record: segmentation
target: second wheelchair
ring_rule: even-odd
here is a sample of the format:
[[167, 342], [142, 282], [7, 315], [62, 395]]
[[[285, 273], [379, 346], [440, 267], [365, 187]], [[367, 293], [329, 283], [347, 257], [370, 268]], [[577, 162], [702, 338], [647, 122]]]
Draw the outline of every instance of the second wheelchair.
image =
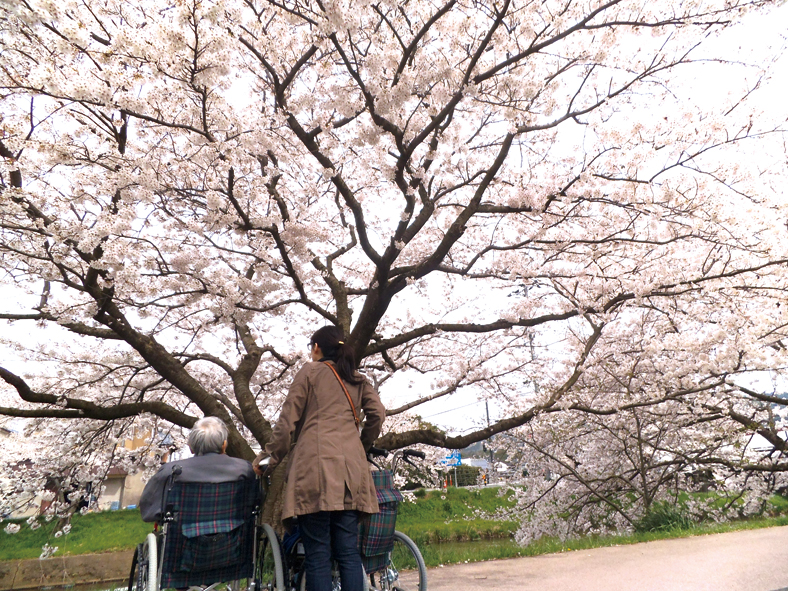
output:
[[[406, 534], [395, 530], [398, 504], [402, 501], [402, 495], [394, 486], [394, 475], [403, 462], [411, 464], [413, 458], [424, 458], [424, 453], [416, 450], [401, 450], [394, 453], [389, 468], [380, 465], [380, 459], [389, 455], [389, 451], [373, 448], [367, 458], [377, 469], [372, 472], [380, 511], [360, 523], [359, 546], [365, 573], [365, 588], [374, 591], [427, 591], [427, 575], [425, 563], [417, 546]], [[304, 571], [304, 548], [300, 541], [300, 534], [297, 528], [282, 540], [284, 588], [290, 591], [302, 591], [306, 589]], [[341, 586], [337, 570], [333, 569], [333, 591], [341, 591]]]

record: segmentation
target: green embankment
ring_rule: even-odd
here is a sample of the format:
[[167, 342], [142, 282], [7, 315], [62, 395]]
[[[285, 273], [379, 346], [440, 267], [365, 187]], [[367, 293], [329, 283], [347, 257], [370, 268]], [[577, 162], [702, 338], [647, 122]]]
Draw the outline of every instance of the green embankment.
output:
[[467, 489], [463, 488], [450, 488], [446, 491], [417, 491], [416, 503], [405, 502], [400, 505], [396, 527], [420, 545], [445, 542], [459, 542], [494, 539], [510, 539], [517, 528], [517, 524], [512, 521], [505, 521], [491, 518], [501, 509], [513, 506], [514, 502], [507, 496], [500, 496], [498, 488]]
[[[676, 525], [668, 519], [654, 531], [645, 531], [625, 536], [588, 537], [571, 540], [543, 539], [524, 548], [516, 545], [511, 538], [517, 527], [517, 523], [493, 518], [497, 512], [514, 504], [507, 496], [500, 496], [497, 488], [473, 489], [451, 488], [447, 491], [417, 491], [417, 502], [401, 504], [396, 527], [412, 538], [419, 546], [428, 566], [567, 551], [737, 530], [788, 525], [788, 499], [774, 496], [762, 518], [720, 524]], [[104, 552], [134, 548], [152, 529], [151, 524], [143, 523], [137, 510], [125, 510], [73, 516], [70, 534], [55, 538], [56, 522], [41, 521], [41, 527], [32, 531], [24, 521], [18, 521], [22, 528], [18, 534], [0, 533], [0, 560], [38, 558], [45, 543], [59, 548], [56, 555]]]
[[501, 509], [510, 507], [515, 503], [506, 496], [501, 497], [497, 488], [472, 489], [450, 488], [444, 493], [440, 491], [417, 491], [417, 502], [400, 504], [396, 528], [413, 539], [419, 547], [428, 567], [461, 562], [486, 560], [518, 556], [522, 550], [511, 538], [518, 527], [515, 522], [491, 518]]
[[589, 536], [577, 539], [561, 540], [554, 538], [543, 538], [523, 548], [511, 539], [518, 526], [515, 522], [491, 519], [481, 519], [477, 515], [494, 516], [498, 510], [510, 507], [513, 503], [508, 496], [501, 497], [496, 487], [477, 490], [449, 489], [446, 493], [418, 491], [420, 496], [416, 504], [404, 503], [401, 507], [396, 527], [417, 541], [427, 566], [523, 556], [529, 556], [674, 538], [758, 528], [788, 525], [788, 499], [775, 494], [767, 504], [761, 517], [740, 521], [694, 524], [688, 519], [675, 519], [682, 512], [681, 507], [674, 507], [672, 511], [660, 511], [650, 520], [644, 520], [642, 531], [623, 536]]

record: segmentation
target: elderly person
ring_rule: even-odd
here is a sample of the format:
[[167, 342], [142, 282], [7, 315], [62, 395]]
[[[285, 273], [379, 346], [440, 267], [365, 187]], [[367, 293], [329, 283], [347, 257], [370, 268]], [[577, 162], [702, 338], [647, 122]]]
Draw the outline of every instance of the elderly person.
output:
[[[376, 494], [365, 452], [379, 435], [385, 416], [385, 409], [371, 383], [357, 371], [352, 347], [345, 343], [341, 329], [326, 325], [314, 333], [310, 341], [311, 362], [306, 363], [295, 376], [268, 445], [255, 461], [257, 473], [263, 473], [259, 461], [270, 456], [268, 473], [283, 459], [290, 449], [293, 436], [297, 439], [288, 467], [282, 516], [284, 520], [297, 516], [305, 551], [306, 588], [310, 591], [332, 591], [331, 559], [338, 561], [342, 591], [361, 591], [363, 587], [363, 570], [358, 548], [358, 519], [361, 514], [378, 513]], [[363, 424], [360, 419], [362, 409], [365, 416]]]
[[175, 470], [177, 481], [187, 482], [217, 483], [256, 478], [251, 464], [247, 461], [225, 455], [228, 433], [227, 428], [222, 420], [216, 417], [204, 417], [195, 423], [188, 437], [188, 445], [194, 457], [165, 464], [150, 480], [144, 488], [139, 504], [143, 521], [151, 522], [161, 519], [165, 490], [168, 480]]

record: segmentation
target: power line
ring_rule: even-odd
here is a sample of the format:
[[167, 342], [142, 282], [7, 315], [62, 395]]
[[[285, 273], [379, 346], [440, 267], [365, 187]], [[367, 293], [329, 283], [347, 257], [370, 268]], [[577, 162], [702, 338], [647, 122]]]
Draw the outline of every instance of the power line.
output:
[[471, 406], [484, 402], [477, 400], [477, 401], [451, 409], [446, 410], [423, 417], [425, 419], [431, 418], [437, 416]]

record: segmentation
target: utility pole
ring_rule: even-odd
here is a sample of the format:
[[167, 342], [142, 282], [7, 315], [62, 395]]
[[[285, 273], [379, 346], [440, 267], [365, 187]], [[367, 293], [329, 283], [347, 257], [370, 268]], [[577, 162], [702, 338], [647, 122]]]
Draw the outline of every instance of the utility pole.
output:
[[[493, 452], [490, 446], [488, 446], [488, 450], [490, 455], [488, 472], [494, 469], [494, 463]], [[488, 400], [485, 400], [486, 413], [487, 423], [488, 427], [490, 427], [490, 420]]]

